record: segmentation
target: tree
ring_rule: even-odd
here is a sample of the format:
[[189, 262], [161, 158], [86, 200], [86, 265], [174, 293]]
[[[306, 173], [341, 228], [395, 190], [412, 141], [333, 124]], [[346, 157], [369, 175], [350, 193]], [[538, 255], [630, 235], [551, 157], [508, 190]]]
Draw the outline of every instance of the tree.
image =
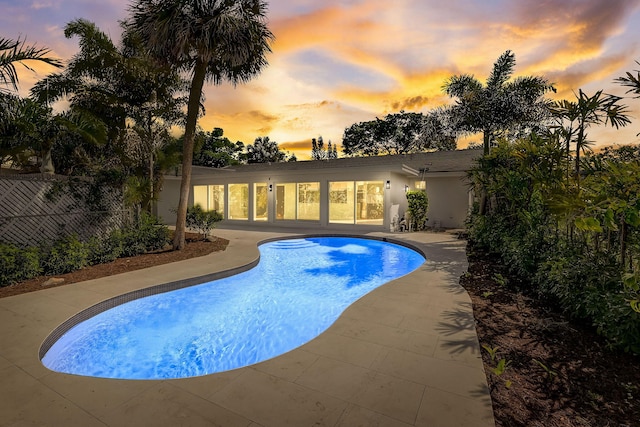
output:
[[472, 75], [466, 74], [451, 76], [443, 86], [443, 90], [447, 95], [456, 98], [456, 103], [451, 108], [451, 114], [459, 119], [456, 126], [460, 131], [471, 133], [482, 132], [484, 153], [488, 155], [491, 145], [499, 133], [537, 127], [545, 118], [547, 102], [542, 96], [547, 92], [555, 89], [545, 78], [534, 76], [519, 77], [509, 82], [513, 74], [516, 62], [514, 54], [508, 50], [500, 56], [494, 64], [493, 69], [484, 85]]
[[129, 32], [136, 34], [154, 58], [173, 65], [177, 69], [190, 72], [192, 77], [189, 92], [183, 151], [182, 178], [173, 245], [174, 249], [183, 249], [185, 245], [185, 225], [190, 186], [194, 144], [203, 86], [206, 80], [218, 85], [227, 79], [234, 84], [248, 81], [259, 73], [267, 65], [266, 54], [271, 51], [269, 44], [274, 37], [265, 22], [266, 4], [260, 0], [135, 0], [129, 9], [131, 15], [125, 25]]
[[444, 108], [437, 108], [425, 114], [422, 125], [422, 138], [429, 149], [433, 149], [443, 151], [455, 150], [457, 147], [457, 137], [454, 125], [455, 120], [450, 109]]
[[588, 149], [590, 144], [587, 138], [587, 129], [593, 124], [610, 124], [616, 128], [623, 127], [630, 123], [630, 119], [627, 113], [627, 107], [619, 103], [622, 98], [614, 95], [604, 94], [602, 90], [597, 91], [593, 96], [589, 96], [580, 89], [575, 101], [561, 100], [551, 104], [550, 109], [556, 120], [556, 128], [564, 139], [566, 153], [568, 159], [570, 155], [570, 145], [575, 143], [575, 172], [577, 181], [579, 186], [580, 162], [580, 154]]
[[287, 161], [287, 154], [279, 149], [277, 142], [270, 140], [268, 136], [256, 138], [253, 144], [246, 145], [246, 160], [248, 164], [257, 163], [274, 163]]
[[332, 145], [332, 143], [333, 142], [329, 141], [327, 147], [327, 159], [337, 159], [338, 157], [337, 148], [337, 144]]
[[96, 154], [100, 157], [101, 169], [108, 165], [118, 168], [126, 176], [136, 175], [136, 186], [145, 181], [145, 194], [138, 197], [150, 211], [150, 203], [155, 197], [161, 178], [156, 172], [156, 161], [160, 151], [173, 143], [169, 128], [183, 120], [183, 107], [187, 102], [183, 95], [186, 89], [185, 81], [176, 71], [167, 66], [162, 66], [147, 55], [134, 34], [125, 33], [121, 44], [117, 45], [91, 21], [76, 18], [65, 26], [64, 33], [67, 38], [78, 37], [80, 50], [71, 58], [63, 73], [48, 76], [37, 83], [31, 90], [32, 98], [42, 103], [54, 102], [65, 98], [69, 99], [71, 110], [82, 111], [87, 119], [92, 116], [101, 120], [107, 128], [108, 135], [105, 146]]
[[333, 157], [335, 149], [332, 144], [330, 140], [325, 150], [323, 137], [319, 135], [318, 139], [312, 138], [312, 143], [311, 160], [324, 160], [332, 158], [337, 158], [337, 152], [335, 157]]
[[243, 143], [239, 141], [235, 143], [231, 142], [228, 138], [223, 136], [225, 132], [220, 128], [215, 128], [210, 132], [199, 132], [196, 137], [194, 151], [193, 165], [218, 168], [239, 164], [245, 147]]
[[19, 78], [14, 64], [19, 63], [29, 70], [33, 71], [28, 64], [29, 61], [38, 61], [43, 62], [57, 68], [62, 68], [62, 63], [57, 59], [48, 57], [50, 50], [46, 48], [39, 48], [34, 45], [26, 45], [26, 40], [13, 40], [0, 37], [0, 95], [6, 93], [7, 89], [1, 86], [10, 86], [14, 91], [18, 90]]
[[446, 117], [443, 111], [435, 110], [425, 116], [421, 113], [406, 112], [402, 111], [395, 114], [389, 114], [383, 119], [377, 118], [373, 121], [357, 123], [345, 129], [343, 137], [343, 152], [349, 156], [366, 156], [402, 154], [438, 150], [455, 149], [455, 136], [443, 121]]

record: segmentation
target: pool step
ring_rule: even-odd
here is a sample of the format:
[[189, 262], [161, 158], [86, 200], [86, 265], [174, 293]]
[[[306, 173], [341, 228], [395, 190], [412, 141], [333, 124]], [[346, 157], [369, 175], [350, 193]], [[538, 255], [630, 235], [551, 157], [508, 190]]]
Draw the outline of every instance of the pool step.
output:
[[290, 239], [286, 240], [282, 240], [275, 242], [271, 242], [271, 247], [277, 249], [298, 249], [314, 247], [319, 245], [319, 243], [311, 241], [304, 239]]

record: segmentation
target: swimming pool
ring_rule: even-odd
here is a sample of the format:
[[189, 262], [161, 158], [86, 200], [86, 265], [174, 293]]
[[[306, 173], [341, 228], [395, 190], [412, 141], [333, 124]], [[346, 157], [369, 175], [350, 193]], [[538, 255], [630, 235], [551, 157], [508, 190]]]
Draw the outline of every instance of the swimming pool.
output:
[[199, 376], [246, 366], [281, 355], [311, 340], [327, 329], [350, 304], [382, 284], [416, 270], [425, 260], [421, 254], [404, 246], [377, 240], [346, 237], [315, 237], [311, 238], [281, 240], [260, 245], [260, 262], [253, 268], [243, 273], [206, 283], [133, 300], [104, 311], [72, 327], [50, 346], [42, 358], [42, 363], [53, 371], [95, 377], [127, 379], [163, 379]]

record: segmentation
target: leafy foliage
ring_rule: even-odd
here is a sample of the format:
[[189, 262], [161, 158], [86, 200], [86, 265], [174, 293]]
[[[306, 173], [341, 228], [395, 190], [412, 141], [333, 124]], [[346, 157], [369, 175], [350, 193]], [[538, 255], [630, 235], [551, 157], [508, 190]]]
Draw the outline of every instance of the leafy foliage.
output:
[[214, 210], [212, 211], [205, 211], [200, 205], [196, 205], [187, 209], [187, 227], [196, 230], [201, 234], [203, 239], [206, 239], [210, 232], [215, 226], [216, 223], [223, 220], [223, 215]]
[[312, 137], [312, 141], [311, 160], [325, 160], [334, 159], [338, 158], [337, 145], [332, 145], [332, 141], [329, 141], [325, 149], [323, 137], [319, 135], [318, 139]]
[[288, 160], [288, 157], [286, 153], [280, 150], [277, 142], [270, 140], [268, 136], [256, 138], [253, 144], [248, 144], [246, 147], [246, 152], [245, 157], [247, 163], [271, 163], [284, 162]]
[[129, 7], [130, 15], [125, 24], [126, 32], [139, 41], [150, 56], [178, 71], [185, 71], [191, 74], [182, 157], [182, 180], [177, 212], [173, 247], [181, 250], [185, 245], [186, 215], [190, 188], [194, 145], [203, 87], [206, 80], [217, 84], [228, 81], [234, 84], [247, 82], [260, 73], [267, 64], [266, 55], [271, 51], [270, 44], [274, 37], [266, 23], [267, 4], [260, 0], [219, 1], [214, 0], [161, 1], [153, 0], [135, 0]]
[[426, 115], [402, 111], [396, 114], [389, 114], [383, 119], [377, 118], [373, 121], [357, 123], [345, 129], [343, 137], [343, 153], [348, 156], [373, 156], [385, 154], [405, 154], [419, 152], [439, 150], [452, 150], [456, 148], [456, 138], [450, 123], [450, 115], [443, 109], [433, 111]]
[[62, 274], [93, 265], [112, 261], [119, 257], [132, 256], [163, 248], [169, 243], [169, 229], [165, 226], [160, 224], [156, 218], [143, 212], [138, 221], [119, 229], [115, 230], [103, 237], [93, 237], [86, 242], [80, 241], [76, 235], [67, 236], [47, 246], [22, 248], [11, 244], [0, 242], [0, 286], [5, 286], [34, 277], [40, 274], [49, 275]]
[[39, 261], [39, 253], [38, 248], [34, 248], [22, 249], [12, 244], [0, 242], [0, 286], [4, 286], [34, 277], [40, 273], [41, 269]]
[[428, 200], [426, 192], [421, 190], [415, 190], [406, 192], [406, 197], [408, 204], [407, 212], [408, 212], [414, 225], [415, 230], [419, 231], [424, 229], [426, 226], [428, 207]]
[[77, 235], [70, 235], [56, 242], [52, 245], [44, 250], [41, 260], [41, 266], [43, 271], [49, 274], [62, 274], [83, 268], [88, 266], [89, 247], [78, 239]]
[[568, 180], [565, 171], [572, 168], [573, 160], [566, 157], [566, 150], [557, 134], [550, 133], [543, 137], [534, 135], [513, 144], [502, 142], [489, 154], [481, 158], [469, 174], [475, 188], [486, 192], [489, 206], [483, 214], [475, 210], [469, 221], [470, 238], [478, 245], [498, 254], [511, 272], [524, 280], [534, 292], [562, 309], [572, 318], [590, 323], [615, 347], [640, 354], [640, 314], [633, 309], [638, 294], [633, 285], [624, 285], [629, 272], [637, 272], [640, 253], [640, 163], [633, 148], [606, 148], [602, 153], [586, 157], [582, 162], [583, 168], [581, 184], [571, 175]]
[[14, 91], [18, 91], [18, 83], [19, 83], [17, 71], [14, 64], [19, 63], [29, 70], [34, 71], [28, 64], [29, 61], [38, 61], [43, 62], [57, 68], [63, 67], [60, 60], [46, 56], [51, 52], [48, 48], [39, 48], [34, 45], [26, 45], [26, 40], [20, 40], [20, 37], [16, 40], [0, 37], [0, 96], [4, 95], [8, 90], [2, 86], [10, 86]]
[[228, 138], [224, 137], [224, 131], [220, 128], [216, 128], [212, 131], [208, 132], [200, 132], [196, 135], [194, 153], [193, 164], [195, 165], [216, 168], [220, 168], [240, 164], [244, 149], [244, 144], [241, 142], [232, 143]]
[[517, 135], [524, 131], [539, 130], [548, 115], [547, 102], [542, 96], [547, 92], [556, 90], [545, 78], [537, 76], [525, 76], [510, 80], [514, 72], [516, 62], [514, 52], [506, 51], [496, 60], [485, 86], [472, 75], [465, 74], [453, 76], [444, 84], [443, 89], [446, 94], [456, 99], [456, 103], [451, 109], [452, 116], [456, 118], [455, 128], [462, 132], [469, 133], [483, 132], [484, 154], [488, 153], [497, 136], [505, 136], [510, 133]]

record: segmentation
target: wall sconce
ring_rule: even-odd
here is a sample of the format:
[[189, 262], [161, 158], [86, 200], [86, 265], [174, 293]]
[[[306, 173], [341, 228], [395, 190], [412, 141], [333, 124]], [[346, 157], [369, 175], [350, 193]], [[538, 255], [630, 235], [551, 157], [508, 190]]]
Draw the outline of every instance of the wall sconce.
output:
[[390, 189], [390, 180], [387, 180], [386, 183], [386, 189]]
[[273, 190], [273, 185], [271, 184], [269, 184], [268, 188], [269, 192], [272, 192]]
[[407, 185], [405, 185], [404, 188], [405, 193], [409, 191], [409, 186]]

